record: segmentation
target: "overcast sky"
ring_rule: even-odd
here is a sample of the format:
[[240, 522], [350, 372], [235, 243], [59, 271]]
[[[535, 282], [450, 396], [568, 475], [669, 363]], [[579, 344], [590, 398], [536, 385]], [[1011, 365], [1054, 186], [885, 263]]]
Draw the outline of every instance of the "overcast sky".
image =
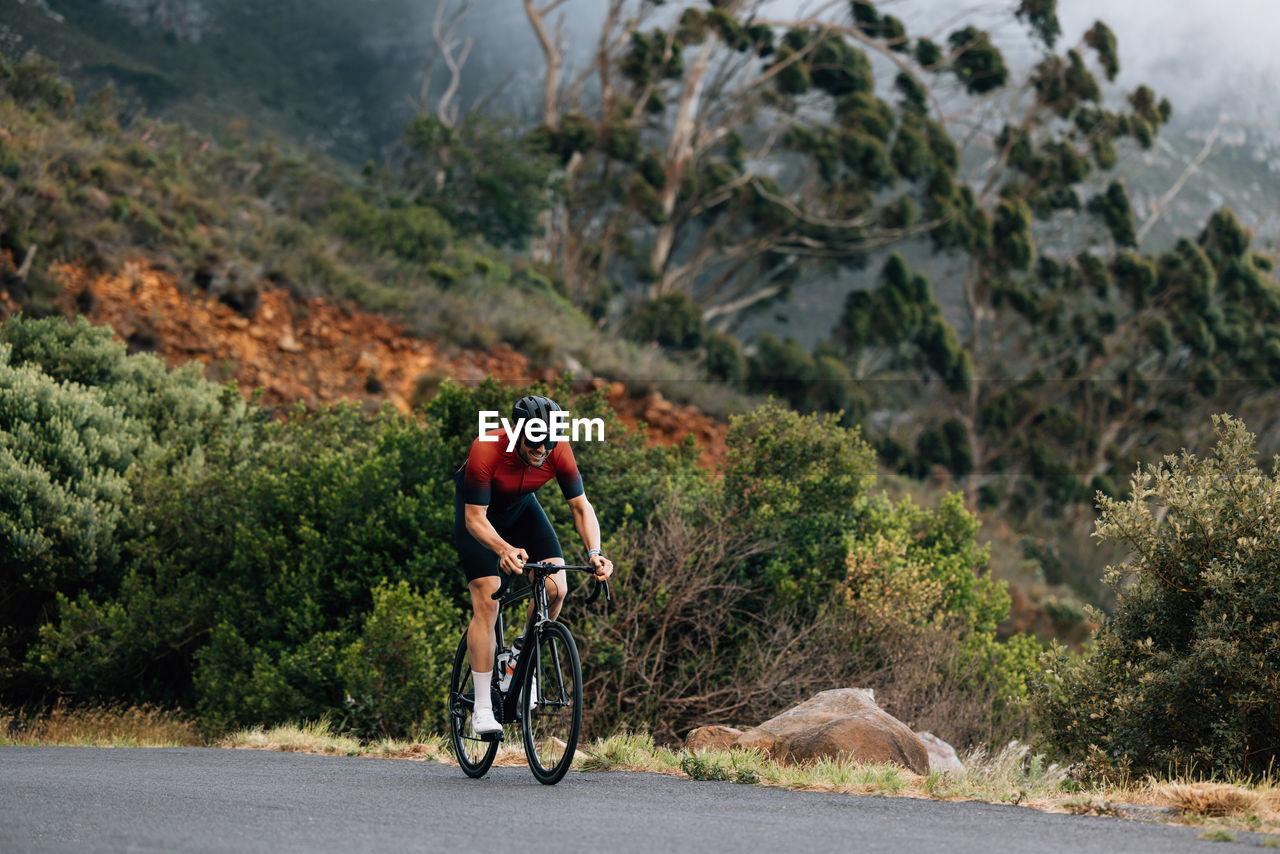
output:
[[[1064, 31], [1058, 50], [1078, 43], [1080, 36], [1100, 17], [1117, 35], [1121, 62], [1120, 85], [1130, 89], [1139, 82], [1149, 83], [1184, 113], [1197, 107], [1216, 109], [1226, 96], [1251, 92], [1252, 113], [1268, 113], [1280, 125], [1280, 0], [1059, 0], [1059, 17]], [[940, 28], [939, 37], [969, 21], [994, 30], [1004, 46], [1025, 42], [1024, 30], [1009, 21], [1018, 0], [880, 0], [880, 10], [902, 18], [914, 36]], [[576, 47], [586, 48], [598, 29], [605, 0], [569, 0], [566, 19]], [[518, 0], [475, 0], [476, 11], [497, 3], [512, 9], [517, 15], [483, 18], [485, 29], [511, 34], [536, 51]], [[832, 0], [771, 0], [768, 11], [812, 9], [828, 5]]]
[[1117, 35], [1121, 60], [1121, 83], [1128, 86], [1147, 81], [1185, 110], [1197, 106], [1206, 108], [1239, 87], [1259, 87], [1258, 98], [1269, 100], [1275, 119], [1280, 120], [1280, 104], [1274, 98], [1280, 94], [1280, 2], [1273, 0], [1067, 0], [1059, 0], [1059, 16], [1068, 45], [1100, 17]]

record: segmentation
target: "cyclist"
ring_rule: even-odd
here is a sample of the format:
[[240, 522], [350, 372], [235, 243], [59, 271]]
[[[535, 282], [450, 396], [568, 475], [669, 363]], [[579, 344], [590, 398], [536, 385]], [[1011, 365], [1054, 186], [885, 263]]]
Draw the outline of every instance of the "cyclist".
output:
[[[478, 735], [497, 733], [502, 728], [493, 714], [491, 692], [494, 633], [498, 604], [491, 596], [501, 588], [502, 575], [520, 575], [525, 562], [565, 563], [557, 536], [533, 493], [554, 477], [570, 507], [574, 524], [600, 581], [612, 575], [613, 563], [601, 553], [599, 522], [587, 498], [570, 444], [551, 440], [551, 413], [561, 409], [553, 400], [542, 396], [525, 396], [514, 404], [511, 423], [539, 421], [546, 425], [546, 442], [530, 443], [524, 430], [514, 449], [508, 452], [510, 440], [504, 427], [477, 438], [455, 477], [455, 541], [469, 585], [473, 611], [468, 631], [468, 655], [473, 668], [483, 666], [485, 671], [471, 671], [476, 694], [471, 726]], [[566, 573], [561, 571], [547, 579], [550, 617], [558, 616], [566, 590]]]

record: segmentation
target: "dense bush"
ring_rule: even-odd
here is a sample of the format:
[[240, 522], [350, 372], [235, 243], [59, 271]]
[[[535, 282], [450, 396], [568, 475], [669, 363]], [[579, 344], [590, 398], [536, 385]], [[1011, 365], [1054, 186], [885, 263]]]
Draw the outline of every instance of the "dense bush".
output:
[[1131, 548], [1132, 558], [1108, 571], [1107, 581], [1117, 588], [1118, 608], [1098, 633], [1095, 651], [1084, 659], [1057, 654], [1036, 692], [1036, 708], [1051, 746], [1070, 756], [1119, 773], [1273, 774], [1280, 755], [1280, 558], [1280, 470], [1265, 474], [1256, 464], [1254, 438], [1239, 420], [1221, 415], [1213, 418], [1218, 440], [1212, 455], [1202, 458], [1186, 453], [1141, 470], [1133, 479], [1131, 495], [1122, 500], [1101, 496], [1097, 536]]
[[56, 596], [82, 589], [109, 589], [121, 557], [117, 533], [122, 524], [129, 488], [127, 474], [139, 456], [150, 450], [142, 426], [105, 402], [98, 390], [56, 380], [29, 364], [14, 364], [11, 345], [0, 343], [0, 576], [6, 593], [0, 601], [0, 682], [12, 685], [39, 622], [47, 617]]
[[359, 638], [344, 650], [338, 665], [353, 725], [365, 735], [391, 735], [417, 731], [442, 732], [448, 727], [445, 713], [450, 669], [448, 665], [457, 646], [462, 613], [435, 588], [424, 595], [416, 594], [404, 579], [394, 586], [384, 583], [373, 589], [373, 605]]
[[707, 329], [699, 308], [688, 295], [680, 291], [650, 300], [637, 307], [626, 321], [627, 334], [638, 341], [655, 342], [665, 348], [676, 350], [690, 350], [702, 345], [707, 335]]
[[[370, 417], [350, 407], [290, 412], [286, 420], [266, 420], [235, 393], [201, 380], [189, 369], [168, 373], [150, 356], [130, 356], [103, 331], [84, 324], [14, 319], [0, 328], [6, 479], [0, 484], [10, 601], [40, 605], [25, 616], [13, 613], [5, 639], [6, 701], [38, 700], [56, 693], [86, 700], [160, 701], [194, 707], [207, 730], [328, 716], [365, 735], [401, 735], [440, 726], [444, 681], [468, 605], [452, 542], [452, 476], [477, 432], [477, 409], [506, 410], [519, 392], [489, 381], [470, 388], [447, 382], [416, 417], [386, 409]], [[756, 720], [831, 684], [869, 683], [908, 711], [955, 709], [959, 698], [997, 708], [997, 717], [964, 730], [962, 738], [981, 740], [1010, 734], [1001, 710], [1022, 684], [1020, 646], [995, 643], [994, 628], [1008, 610], [1002, 589], [981, 575], [986, 558], [975, 542], [976, 524], [953, 497], [933, 512], [872, 497], [876, 459], [858, 431], [771, 404], [732, 420], [724, 472], [700, 469], [695, 444], [652, 448], [618, 421], [603, 391], [580, 395], [563, 385], [548, 389], [576, 416], [604, 418], [606, 442], [577, 442], [576, 456], [619, 573], [615, 612], [588, 611], [574, 600], [564, 613], [582, 639], [593, 733], [630, 725], [672, 740], [697, 723]], [[566, 503], [553, 486], [540, 495], [570, 557], [579, 549]], [[33, 501], [31, 483], [44, 483], [59, 500]], [[920, 649], [919, 663], [901, 656]]]
[[745, 381], [747, 368], [746, 360], [736, 339], [723, 332], [713, 331], [707, 335], [704, 369], [709, 377], [737, 387]]
[[1035, 646], [1028, 638], [1000, 644], [994, 631], [1009, 609], [1004, 586], [982, 576], [987, 555], [975, 542], [977, 523], [954, 496], [934, 512], [872, 496], [875, 458], [857, 431], [771, 405], [732, 420], [725, 476], [700, 485], [666, 486], [654, 513], [616, 529], [608, 544], [618, 560], [619, 597], [610, 615], [584, 614], [578, 626], [585, 663], [591, 726], [595, 732], [622, 725], [648, 728], [660, 739], [674, 740], [700, 724], [753, 724], [818, 691], [838, 685], [872, 686], [893, 713], [968, 745], [1026, 735], [1022, 701]]
[[796, 409], [806, 412], [843, 412], [845, 424], [857, 423], [867, 408], [866, 397], [858, 389], [849, 370], [843, 362], [830, 353], [820, 350], [814, 355], [809, 354], [790, 337], [782, 341], [767, 333], [762, 333], [757, 342], [756, 352], [747, 363], [747, 381], [749, 390], [780, 396]]

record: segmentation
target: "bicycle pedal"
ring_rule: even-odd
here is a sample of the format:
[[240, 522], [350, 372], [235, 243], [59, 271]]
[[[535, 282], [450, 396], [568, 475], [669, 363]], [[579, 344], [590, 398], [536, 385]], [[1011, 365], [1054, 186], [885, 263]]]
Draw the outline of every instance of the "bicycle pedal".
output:
[[493, 733], [483, 734], [479, 736], [482, 741], [489, 742], [496, 742], [501, 743], [504, 739], [504, 732], [500, 730]]

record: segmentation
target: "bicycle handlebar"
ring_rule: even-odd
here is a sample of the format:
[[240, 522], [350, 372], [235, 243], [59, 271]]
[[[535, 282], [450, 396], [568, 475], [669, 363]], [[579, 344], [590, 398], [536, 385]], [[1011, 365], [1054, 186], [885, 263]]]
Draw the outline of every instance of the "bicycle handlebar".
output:
[[[588, 565], [564, 565], [549, 563], [530, 562], [523, 565], [522, 570], [531, 571], [533, 577], [539, 576], [544, 577], [562, 570], [583, 572], [595, 574], [596, 567]], [[610, 586], [608, 580], [597, 581], [592, 591], [586, 598], [586, 603], [590, 604], [596, 601], [603, 590], [607, 603], [612, 601]], [[502, 599], [505, 583], [490, 597], [494, 600]]]

